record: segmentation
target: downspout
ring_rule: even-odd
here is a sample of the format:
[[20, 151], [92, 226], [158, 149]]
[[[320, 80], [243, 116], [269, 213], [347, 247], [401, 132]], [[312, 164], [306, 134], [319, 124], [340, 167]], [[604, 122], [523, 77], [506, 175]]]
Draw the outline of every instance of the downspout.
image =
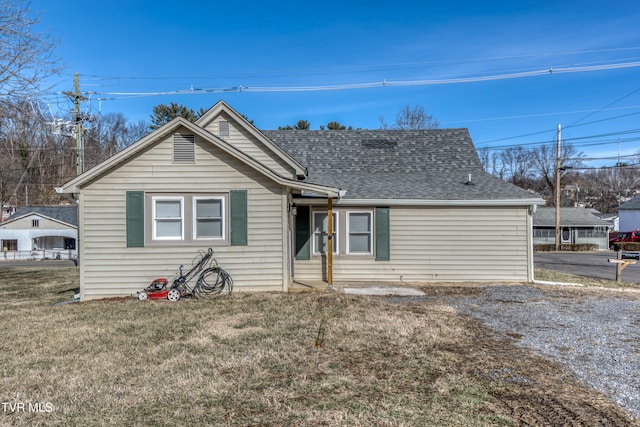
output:
[[535, 215], [537, 211], [537, 205], [533, 204], [527, 211], [527, 265], [528, 265], [527, 270], [527, 282], [531, 283], [535, 282], [535, 273], [534, 256], [533, 233], [533, 215]]
[[328, 232], [327, 265], [327, 273], [328, 289], [332, 289], [333, 285], [333, 239], [334, 235], [333, 230], [333, 210], [332, 206], [333, 202], [333, 198], [329, 197], [328, 200]]

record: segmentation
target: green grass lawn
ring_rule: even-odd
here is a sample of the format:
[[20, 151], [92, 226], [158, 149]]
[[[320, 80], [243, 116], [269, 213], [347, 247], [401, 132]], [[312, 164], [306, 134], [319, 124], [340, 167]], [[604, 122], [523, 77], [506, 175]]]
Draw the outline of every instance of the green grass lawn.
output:
[[[77, 303], [54, 307], [55, 302], [71, 299], [78, 285], [77, 269], [0, 269], [0, 318], [4, 332], [0, 343], [2, 358], [0, 425], [129, 425], [309, 425], [394, 425], [518, 425], [523, 417], [514, 409], [557, 388], [554, 399], [581, 406], [581, 399], [592, 399], [593, 392], [569, 381], [559, 387], [556, 383], [559, 368], [489, 336], [474, 320], [461, 316], [446, 305], [433, 301], [399, 303], [385, 298], [349, 296], [333, 292], [298, 294], [241, 294], [194, 300], [141, 302], [134, 298]], [[532, 384], [509, 382], [491, 373], [506, 369], [534, 377]], [[534, 400], [542, 403], [527, 411], [545, 413], [545, 400]]]

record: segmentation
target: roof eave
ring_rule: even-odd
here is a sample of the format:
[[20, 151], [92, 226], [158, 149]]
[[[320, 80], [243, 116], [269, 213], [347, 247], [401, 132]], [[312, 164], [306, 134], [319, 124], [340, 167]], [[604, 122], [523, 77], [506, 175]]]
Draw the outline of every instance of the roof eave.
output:
[[67, 226], [70, 228], [78, 229], [77, 225], [72, 224], [62, 220], [46, 215], [40, 213], [35, 211], [30, 212], [26, 213], [17, 217], [8, 219], [5, 221], [0, 223], [3, 226], [23, 219], [33, 215], [35, 215], [43, 219], [49, 220], [56, 223]]
[[[420, 199], [355, 199], [341, 198], [335, 203], [341, 205], [364, 206], [449, 206], [482, 207], [503, 207], [507, 206], [518, 207], [524, 207], [544, 205], [546, 201], [537, 198], [527, 199], [505, 199], [483, 200], [442, 200]], [[313, 199], [296, 198], [296, 203], [300, 202], [302, 204], [308, 203], [312, 205]]]
[[204, 129], [182, 118], [178, 117], [154, 132], [146, 136], [136, 143], [120, 152], [60, 187], [55, 188], [59, 194], [75, 194], [80, 192], [82, 186], [107, 172], [112, 168], [143, 151], [150, 145], [165, 137], [181, 127], [185, 127], [199, 136], [216, 144], [220, 148], [233, 156], [281, 185], [302, 190], [317, 192], [332, 197], [339, 197], [340, 189], [332, 187], [298, 181], [281, 176], [261, 163], [257, 161], [223, 140]]

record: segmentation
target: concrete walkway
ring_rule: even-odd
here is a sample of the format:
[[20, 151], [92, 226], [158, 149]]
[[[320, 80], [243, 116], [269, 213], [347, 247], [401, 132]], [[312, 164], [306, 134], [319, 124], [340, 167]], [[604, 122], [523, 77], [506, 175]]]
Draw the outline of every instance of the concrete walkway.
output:
[[289, 292], [295, 293], [302, 292], [322, 292], [330, 290], [347, 294], [358, 295], [398, 296], [421, 296], [426, 294], [417, 288], [406, 286], [387, 285], [373, 284], [369, 285], [365, 284], [335, 284], [330, 288], [326, 282], [318, 281], [296, 281], [289, 288]]
[[422, 296], [426, 294], [420, 290], [415, 288], [392, 286], [387, 287], [373, 286], [363, 286], [361, 287], [342, 287], [339, 291], [346, 294], [361, 295], [395, 296]]

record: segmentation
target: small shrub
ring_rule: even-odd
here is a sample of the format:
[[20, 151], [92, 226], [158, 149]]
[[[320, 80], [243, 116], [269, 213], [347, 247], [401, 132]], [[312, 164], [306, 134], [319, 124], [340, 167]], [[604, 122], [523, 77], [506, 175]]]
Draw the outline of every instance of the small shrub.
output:
[[617, 242], [613, 244], [613, 249], [617, 251], [619, 250], [636, 252], [634, 251], [640, 251], [640, 242]]
[[[560, 251], [579, 252], [583, 252], [594, 251], [598, 249], [597, 244], [560, 244]], [[535, 244], [534, 247], [534, 251], [539, 252], [548, 252], [555, 251], [555, 244]]]

